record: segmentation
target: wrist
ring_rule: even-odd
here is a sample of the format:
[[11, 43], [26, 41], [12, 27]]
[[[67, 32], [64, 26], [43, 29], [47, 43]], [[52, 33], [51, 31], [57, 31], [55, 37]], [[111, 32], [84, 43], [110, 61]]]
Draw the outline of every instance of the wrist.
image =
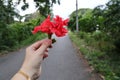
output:
[[25, 78], [26, 76], [29, 77], [31, 79], [33, 75], [33, 73], [29, 72], [29, 70], [25, 68], [22, 67], [19, 71], [19, 73], [23, 73], [23, 76], [25, 74], [26, 75]]
[[[24, 80], [31, 80], [31, 79], [24, 71], [20, 70], [19, 70], [18, 74], [22, 75], [24, 78]], [[21, 79], [23, 80], [22, 77]]]
[[23, 66], [23, 68], [22, 66], [20, 70], [22, 71], [29, 76], [30, 80], [34, 80], [38, 79], [40, 75], [39, 70], [30, 69], [30, 68]]

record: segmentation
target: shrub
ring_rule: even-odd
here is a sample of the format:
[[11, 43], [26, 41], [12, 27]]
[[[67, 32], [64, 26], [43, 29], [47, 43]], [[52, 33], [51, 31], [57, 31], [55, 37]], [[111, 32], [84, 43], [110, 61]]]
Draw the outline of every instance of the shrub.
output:
[[82, 38], [81, 39], [85, 38], [86, 34], [85, 32], [81, 31], [78, 33], [78, 37]]
[[34, 26], [38, 25], [40, 20], [44, 18], [42, 18], [40, 19], [39, 17], [38, 19], [32, 20], [28, 22], [24, 22], [20, 23], [21, 22], [16, 22], [12, 24], [8, 25], [5, 25], [5, 26], [1, 28], [1, 26], [2, 26], [4, 25], [0, 25], [0, 51], [4, 50], [8, 50], [12, 48], [17, 45], [21, 44], [22, 41], [25, 40], [31, 36], [33, 34], [31, 32], [34, 27]]

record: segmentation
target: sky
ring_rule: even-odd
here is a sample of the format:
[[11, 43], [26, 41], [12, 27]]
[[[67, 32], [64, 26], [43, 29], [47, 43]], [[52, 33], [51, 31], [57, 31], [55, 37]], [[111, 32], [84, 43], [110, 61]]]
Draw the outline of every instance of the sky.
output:
[[[56, 4], [54, 4], [53, 9], [53, 11], [54, 15], [58, 15], [64, 18], [68, 18], [71, 13], [76, 10], [76, 0], [60, 0], [61, 4], [60, 5]], [[103, 5], [107, 3], [109, 0], [78, 0], [78, 9], [83, 8], [91, 8], [92, 9], [99, 5]], [[29, 14], [35, 12], [36, 10], [35, 5], [34, 7], [35, 3], [32, 1], [34, 0], [27, 0], [28, 3], [29, 1], [30, 6], [28, 7], [30, 8], [25, 11], [22, 11], [21, 8], [22, 3], [23, 4], [22, 2], [21, 5], [18, 6], [17, 7], [17, 8], [20, 12], [21, 15]]]

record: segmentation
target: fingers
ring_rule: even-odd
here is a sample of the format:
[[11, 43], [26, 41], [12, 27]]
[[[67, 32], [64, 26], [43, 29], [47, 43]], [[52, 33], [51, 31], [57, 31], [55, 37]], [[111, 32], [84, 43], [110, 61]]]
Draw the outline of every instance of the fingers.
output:
[[52, 48], [52, 45], [50, 45], [49, 48]]
[[41, 45], [42, 43], [48, 40], [51, 40], [49, 39], [45, 39], [38, 41], [30, 46], [30, 48], [34, 49], [32, 50], [37, 50]]
[[48, 52], [45, 52], [43, 56], [43, 60], [48, 57]]
[[46, 39], [48, 40], [44, 40], [41, 44], [41, 45], [36, 51], [36, 53], [40, 55], [40, 54], [44, 54], [44, 53], [47, 49], [52, 43], [52, 40]]
[[44, 40], [40, 40], [42, 41], [38, 41], [30, 46], [30, 48], [35, 49], [33, 50], [37, 50], [41, 45]]

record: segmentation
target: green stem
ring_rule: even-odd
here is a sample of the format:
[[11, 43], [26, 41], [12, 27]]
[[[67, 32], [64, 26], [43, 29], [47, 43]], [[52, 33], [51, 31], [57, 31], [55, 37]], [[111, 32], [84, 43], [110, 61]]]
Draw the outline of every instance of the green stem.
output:
[[[52, 44], [53, 43], [57, 42], [55, 41], [57, 40], [53, 39], [52, 38], [52, 34], [48, 34], [48, 39], [52, 39]], [[51, 47], [51, 46], [50, 45], [50, 47]]]
[[51, 39], [52, 38], [52, 34], [48, 34], [48, 39]]

